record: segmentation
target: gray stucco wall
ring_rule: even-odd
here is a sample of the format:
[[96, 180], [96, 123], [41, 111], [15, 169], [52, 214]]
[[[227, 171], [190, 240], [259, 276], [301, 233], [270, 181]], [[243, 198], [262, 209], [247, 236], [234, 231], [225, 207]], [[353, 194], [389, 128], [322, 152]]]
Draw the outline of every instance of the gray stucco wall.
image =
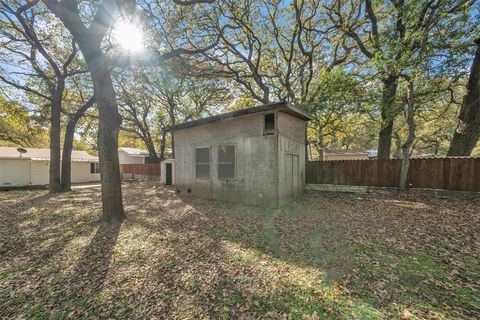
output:
[[[279, 178], [279, 204], [282, 205], [288, 202], [291, 198], [296, 196], [296, 189], [299, 193], [303, 193], [305, 182], [305, 121], [280, 112], [277, 117], [278, 129], [278, 156]], [[298, 172], [297, 181], [292, 181], [295, 177], [288, 178], [287, 176], [290, 172], [287, 167], [292, 165], [291, 160], [298, 162], [296, 164]], [[293, 155], [292, 159], [287, 159], [288, 155]], [[292, 188], [292, 184], [296, 184], [297, 188]]]
[[[176, 164], [175, 169], [177, 189], [183, 194], [190, 194], [198, 196], [235, 202], [272, 207], [279, 206], [279, 191], [284, 196], [288, 196], [285, 188], [278, 183], [282, 181], [279, 175], [282, 171], [279, 163], [285, 150], [298, 153], [301, 159], [299, 164], [300, 170], [304, 176], [304, 144], [300, 144], [299, 141], [304, 141], [304, 121], [281, 113], [276, 114], [276, 124], [281, 128], [276, 134], [264, 136], [264, 112], [238, 117], [204, 125], [175, 131], [175, 152]], [[224, 144], [234, 144], [236, 148], [236, 173], [234, 179], [219, 179], [217, 170], [218, 162], [218, 147]], [[210, 178], [195, 178], [195, 147], [210, 147]]]

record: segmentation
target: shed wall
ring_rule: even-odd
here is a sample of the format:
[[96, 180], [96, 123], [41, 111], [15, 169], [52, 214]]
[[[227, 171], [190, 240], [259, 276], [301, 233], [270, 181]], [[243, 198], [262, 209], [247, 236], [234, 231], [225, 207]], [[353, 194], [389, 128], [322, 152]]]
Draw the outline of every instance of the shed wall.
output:
[[[303, 191], [305, 182], [305, 121], [279, 112], [277, 117], [278, 125], [278, 155], [279, 177], [279, 204], [282, 205], [286, 203]], [[297, 162], [292, 164], [292, 161]], [[291, 186], [297, 186], [296, 188]]]
[[[201, 126], [175, 131], [176, 181], [177, 189], [182, 193], [190, 193], [198, 196], [248, 204], [257, 204], [267, 206], [274, 206], [278, 205], [277, 190], [278, 173], [277, 160], [277, 135], [263, 135], [264, 129], [264, 117], [262, 112], [253, 115], [229, 119]], [[234, 179], [218, 179], [218, 147], [225, 144], [234, 144], [236, 149], [236, 171]], [[210, 147], [210, 178], [195, 178], [195, 147]]]

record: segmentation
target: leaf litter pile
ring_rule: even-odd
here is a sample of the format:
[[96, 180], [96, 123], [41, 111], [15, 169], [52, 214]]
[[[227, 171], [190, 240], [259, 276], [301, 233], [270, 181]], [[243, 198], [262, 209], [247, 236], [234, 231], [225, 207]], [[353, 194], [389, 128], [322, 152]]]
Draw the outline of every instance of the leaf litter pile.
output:
[[101, 212], [99, 188], [81, 189], [53, 197], [40, 190], [0, 192], [0, 318], [51, 318], [208, 319], [419, 319], [480, 318], [480, 200], [473, 200], [324, 193], [305, 194], [295, 202], [279, 209], [262, 209], [179, 195], [173, 190], [154, 183], [124, 184], [124, 200], [127, 218], [121, 225], [108, 225], [99, 221]]

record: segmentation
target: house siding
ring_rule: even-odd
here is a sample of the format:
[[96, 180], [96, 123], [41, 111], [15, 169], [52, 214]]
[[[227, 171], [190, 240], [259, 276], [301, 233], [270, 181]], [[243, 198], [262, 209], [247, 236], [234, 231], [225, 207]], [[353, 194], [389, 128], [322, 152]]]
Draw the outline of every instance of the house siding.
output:
[[95, 174], [90, 173], [90, 162], [72, 162], [71, 175], [72, 183], [82, 183], [89, 182], [100, 181], [100, 174], [98, 173], [93, 173]]
[[[0, 159], [0, 187], [11, 186], [47, 185], [49, 182], [49, 169], [50, 165], [49, 161], [41, 160], [19, 159]], [[72, 183], [80, 183], [100, 181], [100, 174], [90, 174], [90, 162], [77, 162], [73, 161], [71, 165], [71, 179]]]
[[119, 163], [122, 164], [144, 164], [145, 162], [145, 157], [132, 156], [125, 152], [126, 151], [119, 150], [118, 154], [119, 156]]
[[0, 159], [0, 187], [9, 186], [23, 186], [31, 184], [31, 163], [30, 159]]

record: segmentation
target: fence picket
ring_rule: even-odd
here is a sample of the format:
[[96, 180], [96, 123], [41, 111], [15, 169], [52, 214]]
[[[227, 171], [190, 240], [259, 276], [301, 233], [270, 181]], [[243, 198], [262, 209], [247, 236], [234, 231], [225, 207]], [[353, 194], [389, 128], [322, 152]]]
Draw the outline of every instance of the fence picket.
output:
[[132, 173], [138, 175], [156, 176], [160, 176], [160, 164], [156, 163], [158, 164], [121, 164], [120, 166], [120, 170], [121, 174], [128, 174]]
[[[348, 160], [326, 161], [308, 161], [306, 164], [306, 183], [321, 184], [354, 185], [388, 187], [394, 187], [398, 186], [401, 167], [401, 160], [397, 159], [389, 160]], [[425, 188], [470, 191], [480, 191], [480, 158], [421, 158], [421, 159], [410, 159], [410, 169], [408, 175], [408, 183], [413, 188]]]

